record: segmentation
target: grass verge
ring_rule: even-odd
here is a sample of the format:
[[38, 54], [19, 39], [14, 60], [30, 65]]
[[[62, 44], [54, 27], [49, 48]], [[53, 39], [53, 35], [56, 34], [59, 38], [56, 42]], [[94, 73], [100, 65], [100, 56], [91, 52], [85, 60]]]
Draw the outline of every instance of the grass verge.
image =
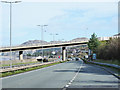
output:
[[4, 77], [17, 74], [26, 72], [38, 69], [50, 66], [57, 64], [67, 62], [65, 61], [59, 61], [61, 62], [57, 62], [50, 64], [43, 65], [39, 66], [26, 69], [14, 71], [1, 73], [0, 77]]

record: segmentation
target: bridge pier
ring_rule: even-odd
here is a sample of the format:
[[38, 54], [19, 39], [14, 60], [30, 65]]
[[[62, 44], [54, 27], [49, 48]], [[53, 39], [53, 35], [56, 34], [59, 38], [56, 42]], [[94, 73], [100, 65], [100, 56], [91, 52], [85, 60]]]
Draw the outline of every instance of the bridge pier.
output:
[[62, 47], [62, 60], [65, 61], [66, 59], [66, 47]]
[[19, 51], [19, 60], [23, 60], [23, 51]]

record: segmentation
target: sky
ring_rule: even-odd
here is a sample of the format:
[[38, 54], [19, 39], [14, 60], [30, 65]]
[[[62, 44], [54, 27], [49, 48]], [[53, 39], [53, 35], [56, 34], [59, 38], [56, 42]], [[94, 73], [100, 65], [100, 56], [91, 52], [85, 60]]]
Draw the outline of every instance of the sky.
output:
[[[26, 41], [31, 40], [41, 40], [41, 27], [37, 26], [38, 25], [49, 25], [45, 27], [44, 26], [44, 31], [46, 31], [43, 36], [45, 41], [52, 41], [53, 39], [52, 35], [49, 34], [53, 33], [51, 34], [57, 34], [55, 33], [59, 34], [55, 36], [55, 40], [60, 40], [64, 39], [64, 41], [70, 40], [75, 38], [84, 37], [90, 38], [91, 34], [95, 33], [99, 37], [106, 37], [111, 36], [118, 33], [118, 2], [114, 2], [114, 0], [109, 0], [112, 2], [97, 2], [94, 0], [91, 2], [89, 1], [89, 2], [85, 0], [86, 2], [76, 2], [69, 1], [65, 2], [55, 2], [55, 0], [51, 1], [53, 2], [48, 1], [44, 2], [31, 2], [29, 1], [25, 2], [25, 0], [23, 2], [14, 4], [12, 6], [12, 46], [21, 44]], [[10, 17], [9, 4], [4, 3], [0, 3], [0, 21], [1, 19], [0, 26], [0, 35], [1, 41], [0, 45], [5, 46], [9, 46], [9, 38], [10, 40], [9, 31], [9, 19]]]

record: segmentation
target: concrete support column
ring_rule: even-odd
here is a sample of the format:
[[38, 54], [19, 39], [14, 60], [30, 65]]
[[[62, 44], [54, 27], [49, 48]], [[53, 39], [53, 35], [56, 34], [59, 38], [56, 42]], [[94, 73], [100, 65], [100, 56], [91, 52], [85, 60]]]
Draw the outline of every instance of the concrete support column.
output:
[[65, 61], [66, 59], [66, 47], [62, 47], [62, 60]]
[[23, 60], [23, 51], [19, 51], [19, 60]]

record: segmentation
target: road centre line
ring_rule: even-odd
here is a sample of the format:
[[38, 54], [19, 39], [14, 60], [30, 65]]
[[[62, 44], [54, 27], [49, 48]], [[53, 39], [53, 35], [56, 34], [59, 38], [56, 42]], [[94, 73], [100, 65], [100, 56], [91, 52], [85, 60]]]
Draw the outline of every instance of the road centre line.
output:
[[83, 61], [81, 59], [82, 63], [79, 68], [79, 69], [75, 75], [72, 79], [73, 80], [69, 80], [71, 81], [66, 85], [64, 87], [62, 90], [66, 90], [66, 88], [68, 88], [72, 83], [75, 79], [76, 77], [79, 73], [82, 67], [83, 63]]

